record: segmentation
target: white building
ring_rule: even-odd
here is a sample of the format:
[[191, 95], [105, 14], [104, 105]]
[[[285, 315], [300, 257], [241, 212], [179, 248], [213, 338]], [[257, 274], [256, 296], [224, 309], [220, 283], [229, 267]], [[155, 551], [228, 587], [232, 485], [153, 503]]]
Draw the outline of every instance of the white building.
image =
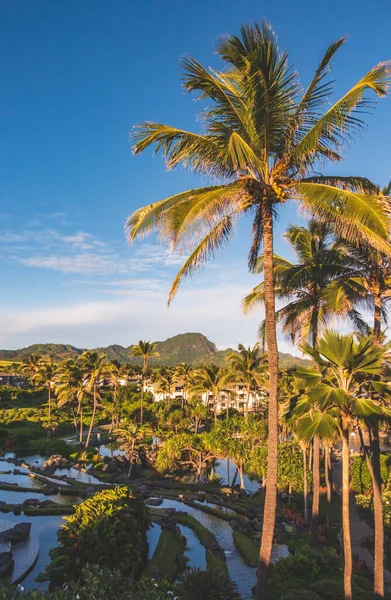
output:
[[[222, 390], [219, 395], [216, 401], [216, 408], [218, 413], [223, 412], [229, 408], [233, 408], [241, 412], [245, 412], [248, 403], [248, 411], [259, 411], [264, 407], [267, 396], [266, 391], [259, 389], [255, 391], [251, 391], [248, 398], [247, 388], [243, 385], [239, 384], [232, 384], [229, 389]], [[145, 390], [151, 394], [156, 402], [167, 400], [182, 400], [184, 392], [183, 386], [179, 383], [173, 384], [169, 393], [159, 391], [159, 383], [153, 383], [149, 381], [145, 383]], [[207, 405], [212, 411], [214, 408], [214, 399], [211, 393], [206, 391], [199, 395], [205, 405]]]

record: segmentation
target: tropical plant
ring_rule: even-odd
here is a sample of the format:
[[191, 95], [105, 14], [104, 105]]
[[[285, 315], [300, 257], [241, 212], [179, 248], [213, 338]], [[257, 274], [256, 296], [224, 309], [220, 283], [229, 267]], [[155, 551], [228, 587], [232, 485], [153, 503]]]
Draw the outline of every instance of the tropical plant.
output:
[[206, 406], [200, 398], [194, 397], [187, 402], [186, 407], [186, 411], [187, 415], [193, 426], [195, 434], [198, 434], [200, 427], [206, 424], [211, 417], [211, 412], [208, 406]]
[[[292, 263], [279, 256], [274, 255], [275, 291], [277, 299], [289, 302], [276, 312], [277, 321], [291, 343], [307, 341], [315, 348], [318, 337], [336, 314], [348, 316], [356, 327], [361, 331], [367, 331], [367, 326], [351, 300], [337, 305], [333, 296], [337, 296], [341, 290], [348, 289], [361, 297], [364, 291], [363, 283], [358, 280], [352, 266], [352, 260], [346, 253], [346, 248], [342, 242], [333, 238], [333, 230], [330, 224], [311, 219], [307, 226], [290, 225], [285, 234], [285, 238], [289, 241], [297, 257], [297, 263]], [[264, 283], [260, 282], [243, 301], [244, 312], [248, 312], [264, 302]], [[265, 340], [265, 320], [259, 327], [259, 336], [264, 346]], [[258, 260], [254, 270], [257, 274], [263, 272], [263, 255]]]
[[265, 23], [241, 27], [241, 37], [231, 36], [221, 39], [216, 50], [224, 62], [225, 70], [206, 69], [195, 59], [187, 57], [183, 60], [184, 86], [187, 91], [194, 91], [208, 103], [203, 113], [204, 133], [193, 133], [159, 123], [145, 122], [136, 127], [132, 135], [136, 155], [151, 146], [162, 152], [169, 168], [179, 165], [224, 181], [220, 184], [189, 190], [139, 209], [127, 220], [128, 238], [131, 242], [155, 229], [172, 250], [191, 249], [187, 259], [173, 282], [169, 298], [170, 302], [183, 279], [208, 260], [229, 241], [235, 230], [234, 223], [241, 214], [253, 214], [253, 238], [249, 255], [250, 270], [254, 268], [263, 241], [266, 330], [269, 367], [269, 464], [258, 575], [257, 598], [265, 598], [268, 571], [273, 541], [277, 494], [278, 399], [278, 353], [276, 331], [273, 254], [273, 220], [278, 209], [288, 200], [296, 200], [309, 212], [332, 223], [337, 232], [351, 240], [366, 239], [379, 250], [390, 253], [388, 241], [388, 210], [384, 199], [368, 180], [360, 177], [321, 176], [315, 173], [320, 162], [342, 160], [342, 150], [346, 141], [364, 125], [360, 117], [365, 107], [364, 93], [369, 89], [381, 97], [387, 93], [391, 70], [388, 61], [375, 66], [333, 105], [328, 105], [333, 83], [327, 80], [334, 55], [344, 42], [344, 37], [329, 46], [306, 90], [302, 94], [296, 72], [289, 65], [287, 52], [280, 53], [272, 27]]
[[143, 363], [142, 369], [141, 384], [141, 394], [140, 417], [140, 425], [144, 424], [143, 423], [143, 415], [144, 393], [144, 386], [146, 370], [147, 370], [148, 359], [160, 355], [155, 350], [156, 344], [149, 341], [144, 341], [140, 340], [138, 345], [132, 347], [131, 355], [135, 357], [142, 357]]
[[23, 361], [20, 366], [20, 372], [30, 380], [34, 386], [34, 382], [32, 379], [33, 375], [39, 370], [42, 358], [42, 356], [38, 353], [30, 353]]
[[211, 400], [212, 401], [215, 423], [217, 419], [217, 403], [221, 392], [224, 386], [226, 374], [222, 369], [213, 363], [208, 365], [204, 364], [194, 372], [190, 393], [192, 397], [206, 394], [208, 407]]
[[174, 378], [175, 382], [180, 383], [182, 386], [183, 391], [182, 396], [182, 408], [183, 408], [188, 399], [188, 392], [190, 384], [192, 379], [193, 371], [193, 367], [183, 362], [175, 367]]
[[119, 437], [123, 449], [129, 462], [128, 478], [130, 478], [135, 459], [137, 458], [137, 445], [148, 436], [151, 435], [151, 429], [149, 425], [145, 424], [140, 426], [132, 422], [126, 422], [120, 425], [121, 427], [115, 431]]
[[37, 364], [37, 369], [33, 375], [31, 376], [31, 380], [38, 385], [42, 385], [46, 387], [48, 392], [48, 430], [50, 433], [51, 423], [51, 415], [52, 393], [56, 379], [57, 371], [57, 365], [51, 357], [40, 358], [42, 359]]
[[216, 453], [210, 435], [206, 433], [198, 434], [199, 435], [182, 433], [168, 438], [160, 449], [157, 456], [156, 463], [157, 470], [164, 471], [182, 467], [193, 468], [196, 472], [198, 480], [200, 480], [204, 469], [216, 458]]
[[251, 394], [255, 394], [261, 383], [266, 386], [266, 376], [267, 364], [265, 355], [261, 353], [259, 343], [256, 343], [253, 348], [245, 348], [242, 343], [238, 345], [238, 352], [232, 352], [227, 357], [230, 371], [225, 380], [227, 381], [232, 380], [245, 386], [246, 390], [245, 415], [246, 420], [248, 420], [248, 410]]
[[383, 414], [385, 410], [368, 396], [369, 392], [378, 389], [380, 384], [376, 380], [376, 376], [381, 376], [386, 349], [374, 344], [371, 338], [362, 338], [358, 342], [352, 334], [342, 335], [330, 330], [326, 332], [319, 342], [317, 351], [308, 344], [302, 344], [301, 349], [315, 361], [320, 370], [297, 370], [311, 388], [301, 402], [312, 404], [313, 409], [301, 418], [298, 425], [299, 436], [308, 441], [315, 435], [332, 438], [337, 427], [341, 433], [342, 445], [342, 516], [344, 559], [344, 590], [345, 600], [352, 600], [352, 553], [350, 531], [349, 492], [349, 460], [350, 456], [349, 439], [351, 428], [356, 421]]
[[53, 587], [60, 586], [65, 582], [75, 581], [79, 579], [83, 569], [87, 564], [116, 569], [124, 575], [138, 578], [147, 561], [148, 551], [146, 532], [149, 525], [149, 520], [144, 502], [133, 494], [128, 488], [117, 488], [99, 492], [76, 507], [76, 513], [68, 518], [57, 534], [59, 545], [50, 551], [51, 561], [45, 572], [45, 578], [50, 580]]
[[[83, 442], [83, 402], [91, 397], [91, 393], [86, 390], [86, 376], [84, 371], [76, 361], [71, 359], [60, 365], [56, 381], [56, 388], [58, 405], [60, 408], [64, 406], [70, 406], [74, 423], [76, 434], [79, 433], [79, 440], [80, 446]], [[79, 431], [77, 425], [77, 417], [79, 417]]]
[[106, 359], [106, 355], [90, 351], [84, 351], [79, 358], [79, 363], [84, 373], [85, 390], [92, 394], [93, 404], [93, 410], [86, 440], [85, 448], [88, 448], [95, 420], [98, 403], [100, 396], [97, 388], [107, 370]]
[[178, 587], [179, 598], [182, 600], [240, 600], [241, 596], [237, 592], [236, 587], [228, 575], [217, 569], [210, 571], [202, 571], [198, 569], [191, 569], [186, 575], [181, 583]]

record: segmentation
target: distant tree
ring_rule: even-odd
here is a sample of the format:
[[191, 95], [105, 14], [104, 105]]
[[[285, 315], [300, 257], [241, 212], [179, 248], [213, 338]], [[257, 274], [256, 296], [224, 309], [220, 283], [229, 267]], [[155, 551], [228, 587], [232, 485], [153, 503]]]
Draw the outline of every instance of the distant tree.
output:
[[256, 343], [253, 348], [245, 348], [243, 344], [238, 344], [238, 352], [230, 353], [227, 357], [229, 365], [229, 373], [225, 381], [231, 380], [243, 384], [246, 388], [247, 398], [245, 404], [245, 418], [248, 419], [248, 407], [251, 393], [255, 393], [261, 382], [265, 383], [265, 375], [267, 371], [267, 363], [266, 356], [261, 352], [259, 343]]
[[141, 395], [140, 418], [140, 425], [144, 424], [143, 423], [143, 412], [144, 390], [144, 386], [145, 376], [147, 368], [148, 360], [150, 358], [159, 356], [159, 353], [155, 351], [156, 343], [152, 343], [149, 341], [144, 341], [140, 340], [138, 345], [132, 347], [131, 355], [135, 357], [141, 357], [143, 361], [142, 371], [141, 388]]
[[193, 374], [193, 367], [183, 362], [176, 367], [174, 375], [174, 381], [178, 383], [182, 384], [183, 388], [182, 401], [182, 408], [183, 408], [188, 399], [188, 392], [191, 382]]
[[130, 478], [132, 470], [137, 454], [137, 445], [146, 437], [151, 434], [151, 428], [146, 424], [139, 426], [136, 423], [127, 421], [128, 422], [122, 423], [120, 428], [116, 430], [116, 434], [118, 435], [123, 448], [129, 463], [128, 478]]
[[98, 391], [98, 383], [99, 385], [107, 369], [106, 356], [105, 354], [98, 354], [97, 352], [85, 351], [79, 358], [79, 363], [84, 373], [86, 390], [92, 394], [93, 402], [93, 409], [89, 428], [86, 441], [85, 448], [88, 448], [90, 441], [92, 431], [95, 421], [97, 405], [98, 405], [98, 398], [100, 398]]
[[51, 425], [51, 415], [52, 393], [56, 379], [57, 371], [58, 367], [51, 357], [47, 356], [48, 357], [42, 357], [37, 364], [37, 368], [31, 377], [31, 380], [36, 384], [45, 386], [48, 392], [48, 430], [50, 433]]

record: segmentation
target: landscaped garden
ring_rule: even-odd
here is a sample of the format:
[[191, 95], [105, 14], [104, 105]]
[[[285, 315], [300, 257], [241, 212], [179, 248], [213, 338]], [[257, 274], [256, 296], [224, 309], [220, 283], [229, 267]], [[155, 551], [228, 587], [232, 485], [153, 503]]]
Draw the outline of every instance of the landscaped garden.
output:
[[[0, 588], [0, 598], [54, 599], [177, 600], [378, 600], [387, 596], [391, 575], [385, 553], [391, 537], [391, 459], [388, 453], [391, 389], [389, 344], [384, 333], [391, 287], [389, 228], [390, 186], [382, 190], [363, 176], [320, 176], [317, 168], [326, 161], [341, 161], [343, 145], [362, 127], [362, 112], [372, 104], [363, 95], [386, 96], [391, 75], [390, 63], [379, 63], [336, 103], [329, 106], [332, 84], [328, 79], [332, 59], [346, 39], [331, 44], [304, 93], [302, 88], [267, 23], [242, 28], [240, 37], [224, 38], [217, 47], [225, 68], [220, 72], [205, 69], [193, 58], [183, 59], [184, 88], [206, 102], [203, 133], [195, 134], [149, 121], [136, 127], [132, 135], [136, 155], [154, 145], [172, 168], [180, 164], [219, 180], [216, 185], [190, 190], [139, 209], [128, 218], [127, 230], [130, 243], [155, 229], [173, 252], [192, 246], [171, 288], [170, 302], [184, 279], [229, 241], [238, 215], [252, 213], [253, 223], [249, 262], [251, 272], [264, 277], [242, 301], [245, 312], [261, 306], [266, 310], [256, 345], [216, 354], [216, 360], [173, 364], [172, 354], [166, 362], [155, 343], [146, 340], [121, 351], [118, 358], [99, 350], [56, 349], [27, 353], [5, 366], [23, 379], [23, 385], [0, 387], [0, 509], [7, 523], [0, 527], [1, 550], [0, 571], [6, 584]], [[273, 253], [274, 218], [287, 201], [295, 201], [311, 215], [306, 225], [290, 225], [284, 235], [295, 257], [294, 263]], [[277, 323], [305, 358], [285, 368], [279, 363], [276, 330]], [[18, 556], [28, 542], [33, 549], [20, 577], [12, 579]], [[339, 318], [350, 326], [347, 334], [329, 326]], [[276, 298], [284, 304], [276, 310]]]

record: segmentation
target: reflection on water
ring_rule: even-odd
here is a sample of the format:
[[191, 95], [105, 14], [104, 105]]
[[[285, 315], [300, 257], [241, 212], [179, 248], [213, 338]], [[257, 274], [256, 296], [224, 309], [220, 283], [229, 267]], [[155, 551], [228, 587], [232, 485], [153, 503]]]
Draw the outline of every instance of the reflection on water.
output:
[[[233, 464], [228, 461], [228, 459], [223, 459], [215, 465], [214, 471], [221, 476], [225, 483], [231, 486], [235, 475], [235, 468]], [[244, 482], [245, 488], [247, 492], [254, 492], [258, 490], [260, 486], [259, 481], [250, 479], [250, 477], [246, 474], [244, 474]], [[236, 477], [236, 483], [239, 484], [240, 482], [239, 476]]]
[[152, 560], [151, 559], [155, 551], [161, 532], [161, 528], [158, 524], [153, 522], [151, 527], [147, 532], [147, 539], [149, 548], [148, 551], [148, 560]]
[[99, 446], [99, 454], [103, 457], [112, 457], [122, 455], [120, 456], [125, 455], [124, 451], [120, 449], [120, 444], [117, 443], [119, 442], [111, 442], [111, 443]]
[[198, 521], [214, 534], [219, 544], [224, 551], [226, 556], [226, 561], [229, 573], [233, 581], [236, 583], [238, 590], [246, 600], [251, 598], [251, 590], [255, 583], [255, 569], [247, 566], [243, 561], [233, 542], [232, 529], [228, 523], [217, 517], [205, 513], [200, 510], [173, 500], [164, 500], [162, 505], [158, 508], [176, 508], [177, 510], [184, 511], [196, 518]]
[[86, 472], [73, 468], [66, 469], [64, 468], [58, 468], [55, 472], [56, 476], [72, 478], [76, 481], [81, 482], [88, 484], [101, 484], [100, 480]]
[[15, 485], [19, 485], [21, 487], [37, 488], [41, 488], [45, 487], [45, 483], [34, 477], [31, 477], [27, 474], [20, 475], [11, 473], [12, 474], [0, 474], [0, 482], [3, 483]]
[[180, 524], [181, 533], [185, 536], [186, 540], [186, 547], [185, 555], [188, 559], [188, 566], [194, 568], [206, 569], [206, 557], [205, 548], [201, 544], [191, 528]]
[[63, 518], [58, 516], [46, 517], [33, 517], [29, 518], [24, 515], [16, 516], [11, 513], [7, 513], [6, 519], [15, 523], [25, 522], [28, 521], [32, 523], [31, 534], [37, 536], [39, 540], [39, 554], [37, 562], [33, 569], [23, 581], [23, 585], [27, 591], [35, 588], [42, 590], [47, 589], [47, 583], [43, 584], [37, 584], [34, 579], [45, 567], [50, 562], [49, 551], [57, 545], [57, 532], [63, 522]]

